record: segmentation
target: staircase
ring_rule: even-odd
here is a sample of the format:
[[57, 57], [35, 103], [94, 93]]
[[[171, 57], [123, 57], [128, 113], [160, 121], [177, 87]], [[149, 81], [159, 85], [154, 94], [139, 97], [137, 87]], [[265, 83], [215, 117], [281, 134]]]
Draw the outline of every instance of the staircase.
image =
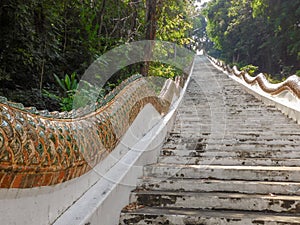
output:
[[164, 145], [157, 163], [144, 167], [144, 176], [140, 178], [137, 189], [132, 192], [130, 198], [131, 204], [125, 207], [121, 213], [120, 225], [131, 224], [137, 225], [148, 224], [231, 224], [300, 224], [300, 131], [299, 126], [273, 107], [267, 106], [245, 92], [241, 86], [216, 69], [203, 57], [197, 57], [195, 67], [186, 95], [180, 107], [175, 125]]

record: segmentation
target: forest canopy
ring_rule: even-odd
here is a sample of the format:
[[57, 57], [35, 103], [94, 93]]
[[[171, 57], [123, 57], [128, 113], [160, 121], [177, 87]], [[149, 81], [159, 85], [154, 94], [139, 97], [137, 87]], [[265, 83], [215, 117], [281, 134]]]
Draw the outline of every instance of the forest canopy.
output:
[[[211, 55], [239, 68], [247, 66], [251, 68], [258, 68], [258, 72], [271, 73], [274, 79], [281, 80], [292, 74], [300, 74], [300, 1], [274, 0], [163, 0], [64, 0], [60, 1], [52, 0], [1, 0], [0, 8], [0, 93], [11, 100], [21, 102], [28, 106], [33, 104], [40, 108], [69, 110], [72, 105], [73, 90], [86, 69], [98, 57], [117, 46], [134, 41], [154, 39], [168, 41], [191, 48], [203, 49]], [[180, 73], [176, 68], [156, 63], [146, 65], [133, 65], [118, 72], [108, 84], [106, 92], [115, 86], [127, 77], [140, 72], [144, 75], [151, 75], [155, 74], [172, 78]], [[203, 7], [196, 9], [195, 2], [204, 3]], [[45, 98], [45, 94], [53, 99]]]
[[[11, 90], [20, 89], [25, 90], [32, 89], [34, 93], [40, 93], [41, 97], [44, 89], [52, 92], [58, 89], [66, 94], [60, 86], [64, 87], [66, 81], [73, 79], [75, 84], [90, 64], [101, 55], [117, 46], [133, 41], [149, 39], [155, 39], [174, 42], [178, 44], [187, 46], [191, 44], [192, 18], [195, 12], [193, 2], [188, 0], [66, 0], [0, 0], [0, 95], [9, 95]], [[117, 82], [136, 72], [140, 72], [138, 67], [132, 67], [120, 72], [113, 82]], [[20, 94], [21, 99], [13, 95], [8, 97], [12, 100], [20, 101], [28, 105], [35, 99]], [[39, 108], [46, 107], [39, 104]]]
[[288, 76], [296, 73], [300, 74], [300, 0], [293, 1], [281, 0], [210, 0], [200, 15], [201, 21], [200, 26], [206, 27], [205, 32], [202, 32], [202, 44], [208, 53], [218, 58], [222, 59], [227, 63], [234, 64], [242, 67], [248, 65], [258, 66], [260, 72], [266, 72], [272, 74], [276, 79], [280, 80]]

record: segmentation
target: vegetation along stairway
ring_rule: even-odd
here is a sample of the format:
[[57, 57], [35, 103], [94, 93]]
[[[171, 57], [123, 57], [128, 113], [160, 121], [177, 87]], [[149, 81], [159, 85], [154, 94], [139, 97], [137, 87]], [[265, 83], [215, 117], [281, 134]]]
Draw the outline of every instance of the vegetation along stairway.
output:
[[157, 163], [144, 167], [144, 176], [140, 178], [138, 188], [131, 193], [130, 199], [131, 204], [123, 209], [120, 219], [120, 224], [241, 224], [300, 224], [300, 131], [298, 125], [273, 107], [265, 105], [246, 92], [241, 86], [213, 67], [205, 57], [197, 57], [189, 86], [179, 110], [174, 127], [164, 145]]

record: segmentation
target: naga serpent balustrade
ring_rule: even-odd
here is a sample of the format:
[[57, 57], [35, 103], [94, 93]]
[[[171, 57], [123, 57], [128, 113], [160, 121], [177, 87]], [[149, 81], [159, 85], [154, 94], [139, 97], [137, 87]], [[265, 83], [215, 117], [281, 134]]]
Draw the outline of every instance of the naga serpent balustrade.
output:
[[277, 84], [273, 84], [269, 82], [263, 73], [261, 73], [254, 77], [250, 76], [247, 72], [243, 71], [239, 71], [235, 65], [232, 69], [222, 61], [212, 58], [214, 57], [208, 56], [209, 59], [215, 64], [223, 69], [223, 70], [235, 75], [237, 77], [244, 80], [247, 84], [252, 85], [258, 84], [262, 91], [272, 95], [277, 95], [285, 91], [288, 91], [298, 98], [300, 98], [300, 79], [298, 76], [294, 75], [290, 76], [286, 80], [282, 82]]
[[[146, 104], [152, 104], [160, 114], [164, 114], [169, 110], [170, 101], [158, 97], [153, 88], [143, 77], [136, 75], [126, 80], [106, 97], [104, 101], [95, 103], [95, 110], [87, 114], [83, 114], [84, 109], [74, 110], [68, 113], [64, 112], [60, 113], [56, 112], [38, 111], [34, 108], [25, 108], [20, 104], [9, 102], [4, 98], [0, 99], [0, 188], [28, 188], [53, 185], [61, 183], [83, 175], [108, 155], [114, 149], [138, 114]], [[244, 71], [238, 71], [236, 67], [231, 68], [220, 61], [208, 56], [213, 62], [224, 70], [244, 80], [247, 84], [252, 85], [258, 84], [261, 90], [272, 95], [278, 95], [286, 90], [299, 99], [300, 95], [300, 79], [295, 75], [290, 77], [284, 82], [277, 84], [270, 84], [262, 73], [253, 78]], [[185, 77], [176, 81], [177, 85], [183, 86]]]
[[86, 115], [82, 115], [81, 109], [60, 113], [57, 112], [39, 111], [34, 108], [25, 108], [20, 104], [9, 102], [3, 97], [0, 106], [0, 188], [30, 188], [40, 186], [46, 186], [58, 184], [80, 176], [91, 170], [91, 168], [102, 160], [115, 148], [133, 121], [145, 105], [151, 103], [159, 113], [164, 114], [169, 110], [170, 102], [157, 96], [157, 95], [147, 80], [139, 75], [136, 75], [125, 81], [105, 98], [107, 101], [95, 103], [97, 108]]

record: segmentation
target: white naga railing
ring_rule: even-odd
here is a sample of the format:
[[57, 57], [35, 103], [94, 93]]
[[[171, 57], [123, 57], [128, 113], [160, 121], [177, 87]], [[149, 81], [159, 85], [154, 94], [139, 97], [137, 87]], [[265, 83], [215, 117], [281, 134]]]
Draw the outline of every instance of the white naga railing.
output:
[[295, 75], [289, 76], [286, 80], [282, 82], [277, 84], [273, 84], [268, 81], [263, 73], [261, 73], [254, 77], [250, 76], [247, 72], [243, 71], [239, 71], [236, 66], [232, 68], [223, 62], [212, 57], [208, 56], [209, 59], [213, 64], [216, 68], [222, 71], [227, 74], [230, 78], [238, 82], [245, 87], [247, 91], [263, 102], [268, 105], [272, 105], [283, 112], [286, 115], [296, 121], [300, 125], [300, 78]]

